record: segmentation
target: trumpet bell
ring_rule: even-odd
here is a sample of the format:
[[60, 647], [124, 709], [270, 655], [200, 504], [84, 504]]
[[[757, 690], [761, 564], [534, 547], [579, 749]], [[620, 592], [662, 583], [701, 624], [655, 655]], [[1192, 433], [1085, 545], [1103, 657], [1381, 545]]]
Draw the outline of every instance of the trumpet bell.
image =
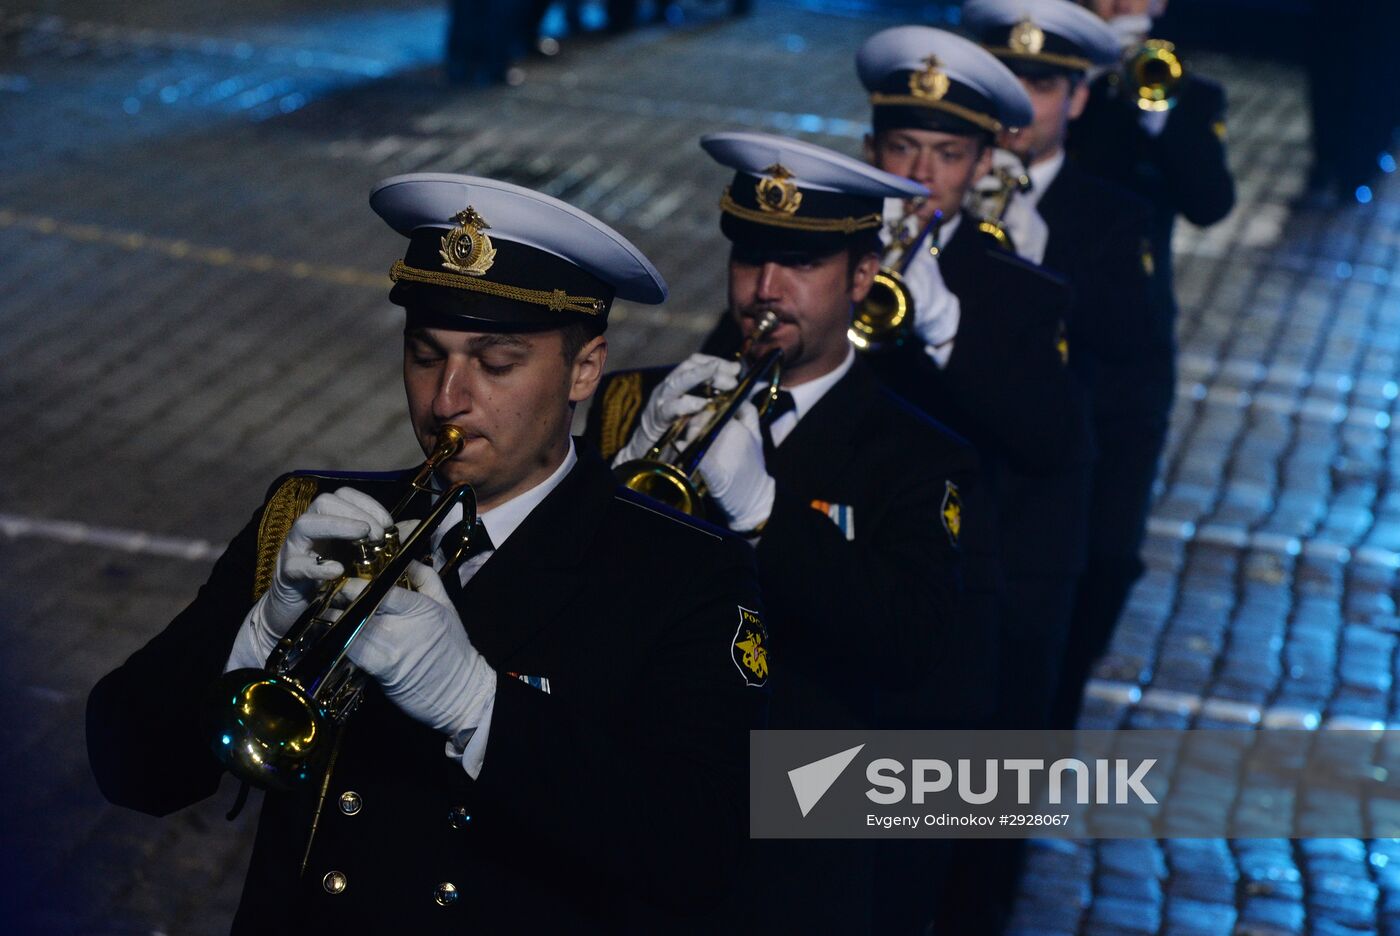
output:
[[704, 509], [702, 496], [696, 485], [676, 466], [660, 461], [648, 459], [635, 459], [614, 468], [614, 475], [623, 486], [656, 500], [675, 510], [690, 516], [703, 517]]
[[912, 294], [900, 274], [888, 268], [882, 268], [876, 274], [866, 298], [857, 306], [848, 333], [849, 340], [858, 350], [874, 350], [899, 340], [912, 322], [914, 303]]
[[984, 219], [978, 222], [978, 230], [993, 240], [999, 249], [1012, 253], [1016, 253], [1014, 242], [1004, 225], [992, 219]]
[[[469, 485], [459, 482], [440, 494], [435, 506], [389, 557], [367, 549], [363, 565], [371, 574], [360, 593], [334, 617], [328, 615], [345, 579], [330, 583], [293, 624], [262, 668], [237, 669], [215, 680], [206, 699], [206, 722], [215, 756], [230, 772], [248, 784], [267, 789], [292, 790], [306, 783], [322, 764], [328, 762], [340, 729], [359, 703], [366, 676], [351, 663], [346, 651], [406, 572], [409, 563], [428, 553], [432, 532], [440, 527], [454, 508], [461, 507], [464, 524], [476, 523], [476, 497]], [[427, 491], [433, 468], [461, 448], [460, 438], [440, 445], [411, 483], [410, 490], [391, 515], [400, 518], [415, 497]]]
[[240, 669], [224, 674], [210, 688], [211, 737], [214, 755], [231, 773], [260, 788], [290, 791], [301, 786], [329, 752], [329, 719], [325, 710], [311, 699], [294, 682], [261, 669]]
[[1131, 59], [1128, 68], [1128, 77], [1135, 89], [1137, 106], [1145, 112], [1166, 112], [1175, 106], [1180, 85], [1184, 75], [1184, 68], [1173, 43], [1162, 40], [1148, 40]]

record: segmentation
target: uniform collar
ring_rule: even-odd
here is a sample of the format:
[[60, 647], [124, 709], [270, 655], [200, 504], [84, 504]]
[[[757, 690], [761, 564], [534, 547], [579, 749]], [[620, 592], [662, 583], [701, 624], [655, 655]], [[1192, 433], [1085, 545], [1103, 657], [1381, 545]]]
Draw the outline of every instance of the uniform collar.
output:
[[795, 408], [796, 419], [800, 421], [804, 415], [812, 409], [821, 398], [849, 372], [854, 362], [854, 349], [848, 344], [847, 353], [841, 364], [826, 374], [793, 387], [782, 387], [792, 395]]
[[[507, 501], [479, 514], [478, 521], [484, 524], [494, 548], [498, 550], [540, 503], [562, 482], [578, 461], [573, 440], [570, 436], [567, 452], [562, 462], [549, 477], [535, 486]], [[463, 519], [463, 511], [460, 505], [452, 508], [446, 519], [433, 533], [432, 543], [435, 552], [444, 534]]]
[[939, 238], [940, 246], [945, 245], [949, 242], [959, 228], [965, 212], [960, 210], [952, 219], [943, 224], [939, 232]]
[[1023, 195], [1029, 202], [1033, 206], [1037, 205], [1058, 176], [1066, 161], [1066, 153], [1062, 147], [1055, 156], [1031, 166], [1026, 170], [1032, 184], [1031, 190]]
[[794, 426], [784, 442], [776, 448], [770, 473], [779, 478], [808, 477], [838, 473], [849, 458], [854, 438], [858, 436], [865, 419], [865, 413], [876, 392], [876, 385], [865, 362], [854, 358], [843, 374], [812, 407], [812, 418], [803, 420]]

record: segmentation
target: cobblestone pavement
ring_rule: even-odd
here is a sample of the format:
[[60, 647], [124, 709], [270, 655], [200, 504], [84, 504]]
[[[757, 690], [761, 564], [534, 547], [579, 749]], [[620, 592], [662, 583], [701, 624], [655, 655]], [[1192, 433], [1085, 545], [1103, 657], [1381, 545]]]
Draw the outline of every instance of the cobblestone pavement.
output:
[[[34, 2], [0, 13], [0, 348], [0, 542], [6, 571], [0, 599], [0, 781], [7, 810], [2, 918], [39, 933], [222, 933], [237, 902], [255, 809], [226, 824], [232, 793], [160, 821], [104, 805], [86, 769], [81, 710], [90, 684], [173, 616], [276, 475], [295, 466], [385, 468], [415, 461], [398, 385], [397, 311], [386, 302], [386, 271], [401, 243], [366, 208], [370, 184], [398, 171], [472, 171], [542, 188], [603, 217], [639, 243], [671, 281], [674, 297], [664, 312], [619, 306], [611, 333], [614, 366], [670, 361], [692, 349], [718, 308], [725, 252], [714, 203], [724, 175], [697, 151], [697, 135], [715, 129], [774, 129], [854, 152], [866, 113], [850, 60], [858, 41], [888, 23], [860, 17], [858, 4], [764, 4], [755, 18], [567, 44], [560, 57], [527, 63], [524, 85], [470, 95], [441, 89], [435, 69], [443, 10], [399, 1], [325, 4], [242, 4], [241, 21], [175, 4], [123, 8]], [[1400, 187], [1382, 186], [1369, 206], [1293, 209], [1306, 169], [1307, 124], [1301, 76], [1281, 66], [1197, 56], [1192, 63], [1228, 82], [1242, 207], [1211, 232], [1180, 231], [1181, 393], [1149, 547], [1150, 567], [1085, 707], [1086, 727], [1365, 724], [1394, 720], [1395, 572], [1400, 563], [1400, 504], [1389, 447], [1400, 341], [1400, 285], [1389, 281], [1400, 245]], [[1400, 846], [1391, 841], [1038, 843], [1016, 917], [1022, 933], [1299, 934], [1400, 933]]]

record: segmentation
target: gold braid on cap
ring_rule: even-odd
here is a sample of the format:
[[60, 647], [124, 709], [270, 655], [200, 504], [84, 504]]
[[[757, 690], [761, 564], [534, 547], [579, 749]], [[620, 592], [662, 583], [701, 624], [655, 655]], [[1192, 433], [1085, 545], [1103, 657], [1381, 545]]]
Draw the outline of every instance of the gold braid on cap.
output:
[[831, 218], [805, 218], [744, 207], [736, 202], [731, 196], [730, 189], [726, 187], [719, 202], [722, 211], [744, 220], [765, 225], [815, 232], [837, 232], [849, 235], [860, 230], [881, 227], [884, 218], [878, 213], [857, 217]]
[[924, 107], [941, 110], [961, 118], [994, 134], [1000, 133], [1003, 128], [1001, 122], [990, 116], [960, 105], [941, 99], [936, 100], [926, 97], [878, 92], [870, 95], [870, 103], [874, 106], [909, 106]]
[[568, 311], [594, 315], [602, 314], [606, 304], [603, 300], [591, 297], [569, 295], [562, 289], [534, 290], [488, 281], [480, 277], [426, 270], [410, 267], [401, 260], [394, 262], [389, 275], [393, 282], [407, 281], [442, 287], [472, 291], [515, 301], [545, 306], [552, 311]]
[[1095, 67], [1090, 60], [1081, 57], [1043, 52], [1034, 52], [1006, 47], [984, 47], [999, 59], [1006, 59], [1035, 62], [1040, 62], [1073, 70], [1088, 72]]

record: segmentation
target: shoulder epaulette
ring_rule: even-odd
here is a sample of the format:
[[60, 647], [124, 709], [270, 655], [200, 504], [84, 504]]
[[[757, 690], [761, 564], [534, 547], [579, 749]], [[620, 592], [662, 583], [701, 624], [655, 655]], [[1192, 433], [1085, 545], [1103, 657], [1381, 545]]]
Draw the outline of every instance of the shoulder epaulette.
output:
[[698, 518], [677, 511], [649, 497], [626, 488], [619, 488], [615, 499], [631, 506], [636, 507], [695, 531], [719, 539], [723, 539], [726, 531]]
[[602, 410], [600, 425], [599, 448], [605, 460], [609, 460], [628, 442], [643, 404], [642, 371], [629, 371], [617, 375], [609, 382], [601, 402]]
[[258, 531], [256, 564], [252, 597], [256, 600], [270, 587], [278, 554], [294, 521], [308, 509], [318, 490], [317, 479], [301, 474], [295, 474], [286, 478], [276, 489], [266, 503]]
[[267, 499], [258, 533], [253, 595], [256, 601], [271, 584], [278, 555], [294, 521], [306, 511], [324, 483], [345, 482], [378, 482], [391, 483], [404, 477], [405, 470], [377, 472], [299, 470], [291, 473], [278, 484]]

